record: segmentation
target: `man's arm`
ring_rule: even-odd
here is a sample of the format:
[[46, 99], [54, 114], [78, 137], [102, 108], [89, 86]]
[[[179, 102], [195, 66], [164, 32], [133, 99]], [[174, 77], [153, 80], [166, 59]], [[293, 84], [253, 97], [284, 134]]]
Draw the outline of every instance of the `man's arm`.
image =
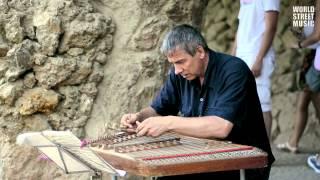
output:
[[227, 137], [231, 131], [233, 127], [232, 123], [224, 119], [217, 116], [192, 117], [166, 116], [159, 116], [155, 117], [151, 117], [146, 119], [142, 122], [138, 124], [136, 131], [138, 135], [158, 136], [166, 132], [170, 131], [189, 136], [203, 138], [220, 138], [222, 139]]
[[263, 59], [272, 45], [273, 40], [276, 32], [278, 19], [278, 11], [268, 11], [266, 12], [265, 13], [265, 31], [263, 35], [262, 43], [259, 51], [254, 64], [251, 70], [256, 78], [257, 77], [261, 74], [262, 65], [263, 63]]
[[231, 53], [232, 56], [236, 56], [237, 44], [237, 33], [236, 31], [235, 38], [235, 39], [232, 46]]

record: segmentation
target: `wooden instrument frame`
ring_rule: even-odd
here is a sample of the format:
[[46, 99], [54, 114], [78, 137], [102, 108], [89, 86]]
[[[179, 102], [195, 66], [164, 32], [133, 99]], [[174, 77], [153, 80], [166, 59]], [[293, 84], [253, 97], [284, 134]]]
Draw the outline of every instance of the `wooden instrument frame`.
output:
[[224, 171], [246, 169], [261, 168], [267, 166], [268, 161], [267, 154], [259, 149], [249, 146], [245, 146], [251, 148], [250, 152], [251, 151], [258, 151], [257, 155], [244, 157], [235, 157], [223, 159], [213, 159], [205, 161], [191, 162], [180, 163], [170, 164], [162, 164], [148, 163], [144, 160], [132, 157], [121, 153], [117, 153], [112, 150], [103, 150], [102, 148], [98, 148], [92, 147], [95, 152], [114, 167], [118, 169], [124, 170], [131, 174], [141, 176], [164, 176], [177, 175], [210, 172]]

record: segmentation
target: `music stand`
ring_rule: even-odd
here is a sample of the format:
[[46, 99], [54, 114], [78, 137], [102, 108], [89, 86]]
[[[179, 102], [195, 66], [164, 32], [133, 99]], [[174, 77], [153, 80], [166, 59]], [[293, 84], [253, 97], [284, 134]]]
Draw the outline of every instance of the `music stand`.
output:
[[116, 169], [113, 167], [103, 159], [97, 155], [88, 147], [80, 147], [81, 141], [74, 135], [69, 131], [44, 131], [40, 132], [35, 132], [20, 134], [17, 138], [17, 144], [25, 144], [30, 145], [35, 147], [44, 154], [55, 163], [60, 168], [67, 174], [81, 173], [88, 172], [92, 174], [91, 179], [100, 179], [102, 171], [115, 175], [120, 176], [124, 176], [127, 172], [120, 170]]

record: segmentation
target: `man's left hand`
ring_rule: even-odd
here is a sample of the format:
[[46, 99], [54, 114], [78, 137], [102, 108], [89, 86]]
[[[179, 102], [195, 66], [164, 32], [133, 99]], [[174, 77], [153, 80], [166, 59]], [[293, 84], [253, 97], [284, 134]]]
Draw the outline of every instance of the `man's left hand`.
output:
[[256, 78], [260, 76], [261, 74], [262, 69], [263, 61], [259, 59], [257, 59], [253, 65], [251, 69], [251, 70], [253, 74], [255, 78], [256, 76]]
[[137, 122], [137, 125], [136, 132], [138, 136], [145, 136], [143, 135], [156, 137], [170, 130], [168, 128], [171, 122], [170, 116], [164, 116], [166, 117], [159, 116], [155, 116], [157, 117], [151, 117], [146, 119], [142, 122]]

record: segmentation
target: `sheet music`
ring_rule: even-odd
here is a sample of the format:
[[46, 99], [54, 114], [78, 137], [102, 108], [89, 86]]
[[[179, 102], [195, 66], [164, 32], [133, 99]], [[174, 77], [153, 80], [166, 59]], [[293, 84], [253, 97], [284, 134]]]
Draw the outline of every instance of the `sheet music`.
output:
[[44, 131], [42, 132], [34, 132], [26, 133], [22, 134], [17, 137], [17, 144], [25, 144], [33, 146], [37, 148], [44, 154], [54, 162], [62, 169], [69, 174], [73, 173], [90, 172], [102, 171], [121, 176], [125, 176], [126, 172], [121, 170], [116, 169], [96, 154], [88, 147], [80, 147], [81, 141], [74, 135], [69, 131]]

